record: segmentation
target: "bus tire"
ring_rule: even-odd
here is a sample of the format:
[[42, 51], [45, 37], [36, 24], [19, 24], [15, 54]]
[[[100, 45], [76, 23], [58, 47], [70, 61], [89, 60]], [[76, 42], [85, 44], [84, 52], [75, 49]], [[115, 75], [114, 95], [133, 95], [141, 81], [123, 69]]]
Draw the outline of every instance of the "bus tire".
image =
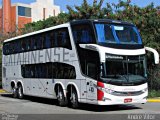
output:
[[66, 101], [62, 87], [58, 86], [57, 89], [57, 95], [58, 105], [62, 107], [66, 105]]
[[12, 96], [13, 98], [17, 98], [18, 96], [18, 92], [16, 87], [14, 87], [16, 86], [12, 87]]
[[74, 88], [70, 88], [72, 89], [70, 95], [70, 104], [73, 109], [77, 109], [79, 107], [78, 96], [75, 88], [73, 87]]
[[18, 86], [18, 97], [19, 99], [23, 99], [24, 95], [23, 92], [23, 88], [21, 84], [19, 85]]

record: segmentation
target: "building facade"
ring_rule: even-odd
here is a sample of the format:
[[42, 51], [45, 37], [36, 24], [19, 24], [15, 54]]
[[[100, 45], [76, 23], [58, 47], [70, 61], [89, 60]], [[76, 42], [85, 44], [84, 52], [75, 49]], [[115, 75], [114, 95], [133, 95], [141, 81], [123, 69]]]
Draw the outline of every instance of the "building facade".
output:
[[32, 22], [34, 22], [48, 18], [51, 16], [57, 16], [60, 12], [60, 7], [55, 5], [53, 0], [37, 0], [34, 2], [30, 4], [25, 4], [19, 3], [11, 4], [11, 0], [2, 0], [2, 7], [0, 7], [0, 33], [2, 33], [4, 34], [17, 31], [19, 28], [23, 28], [25, 24]]

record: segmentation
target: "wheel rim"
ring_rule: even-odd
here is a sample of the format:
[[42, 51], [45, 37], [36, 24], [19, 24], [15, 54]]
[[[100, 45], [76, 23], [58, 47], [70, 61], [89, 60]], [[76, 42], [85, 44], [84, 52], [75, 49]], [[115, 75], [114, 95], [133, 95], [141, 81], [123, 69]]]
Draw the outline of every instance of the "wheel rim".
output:
[[59, 101], [62, 101], [63, 99], [63, 95], [62, 91], [59, 91], [58, 93], [58, 97], [57, 97]]
[[72, 104], [76, 104], [77, 100], [76, 95], [75, 93], [72, 93], [71, 102]]
[[12, 94], [15, 95], [16, 91], [16, 89], [14, 87], [12, 90]]
[[18, 91], [20, 98], [22, 95], [22, 88], [21, 87], [17, 88], [19, 89]]

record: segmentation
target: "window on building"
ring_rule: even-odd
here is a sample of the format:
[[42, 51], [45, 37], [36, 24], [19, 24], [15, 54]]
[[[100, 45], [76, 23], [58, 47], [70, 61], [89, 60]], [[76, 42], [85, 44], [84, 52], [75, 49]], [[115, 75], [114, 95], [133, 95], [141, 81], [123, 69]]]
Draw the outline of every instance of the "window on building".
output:
[[31, 17], [31, 8], [24, 7], [22, 6], [18, 6], [18, 15], [21, 16]]

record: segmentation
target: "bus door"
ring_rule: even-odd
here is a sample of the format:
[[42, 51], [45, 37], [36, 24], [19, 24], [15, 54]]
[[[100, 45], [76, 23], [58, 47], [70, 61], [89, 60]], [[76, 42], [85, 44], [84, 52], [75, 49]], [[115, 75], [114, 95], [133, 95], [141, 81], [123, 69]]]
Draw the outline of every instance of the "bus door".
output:
[[97, 84], [95, 78], [96, 80], [97, 73], [96, 68], [96, 64], [95, 64], [91, 62], [89, 62], [88, 64], [87, 62], [86, 69], [87, 67], [86, 73], [87, 71], [87, 76], [90, 76], [86, 78], [87, 92], [87, 100], [88, 100], [92, 101], [97, 100], [97, 90], [95, 86]]
[[37, 92], [39, 96], [45, 97], [46, 95], [46, 86], [48, 78], [47, 73], [47, 69], [48, 71], [47, 66], [48, 65], [42, 64], [41, 64], [35, 68], [36, 70], [36, 74], [37, 72], [36, 77], [37, 79], [38, 77], [37, 82]]

